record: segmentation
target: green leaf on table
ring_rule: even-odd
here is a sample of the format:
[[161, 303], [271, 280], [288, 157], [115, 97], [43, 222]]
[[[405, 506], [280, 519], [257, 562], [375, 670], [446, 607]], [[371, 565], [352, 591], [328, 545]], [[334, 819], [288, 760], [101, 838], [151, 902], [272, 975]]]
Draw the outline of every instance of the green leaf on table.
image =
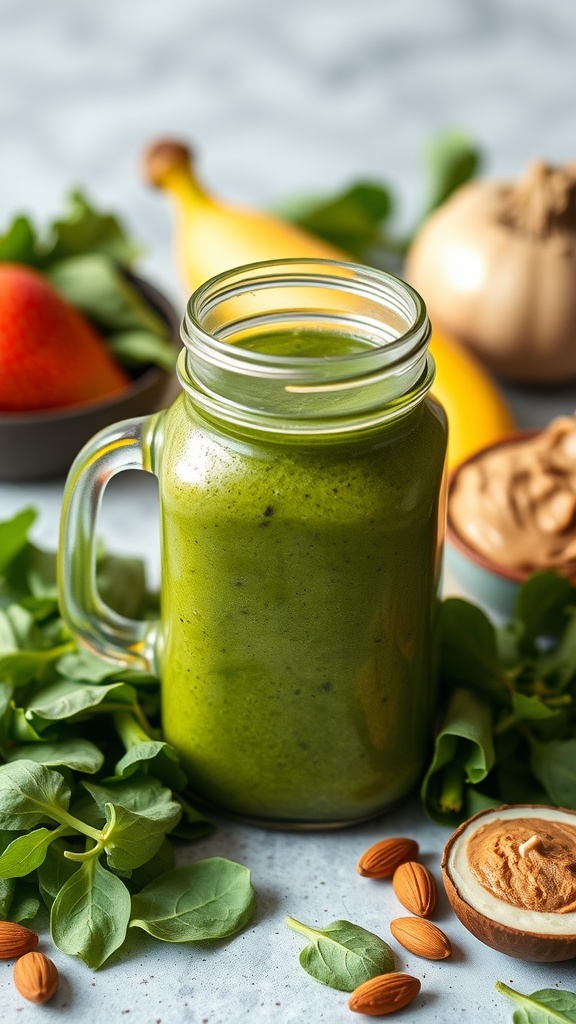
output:
[[26, 545], [29, 530], [36, 519], [37, 514], [33, 508], [26, 508], [10, 519], [0, 522], [0, 575], [4, 573], [12, 560], [23, 550]]
[[562, 740], [553, 740], [543, 743], [533, 740], [531, 744], [531, 768], [534, 775], [544, 788], [550, 800], [553, 804], [571, 809], [576, 809], [576, 738]]
[[59, 829], [50, 830], [43, 827], [31, 831], [14, 839], [0, 856], [0, 877], [5, 878], [25, 876], [40, 866], [45, 859], [48, 847], [61, 834]]
[[446, 824], [455, 824], [467, 817], [465, 783], [474, 785], [484, 780], [494, 764], [495, 759], [492, 734], [492, 714], [490, 706], [473, 690], [457, 689], [452, 695], [440, 730], [436, 738], [433, 758], [422, 784], [421, 794], [426, 813], [434, 820]]
[[50, 922], [52, 939], [61, 951], [78, 956], [93, 970], [97, 970], [124, 941], [130, 917], [130, 895], [125, 885], [118, 877], [102, 867], [96, 857], [84, 862], [65, 882], [54, 900], [51, 910]]
[[54, 811], [67, 810], [70, 800], [70, 790], [62, 776], [57, 772], [30, 760], [21, 760], [0, 766], [0, 829], [19, 830], [29, 830], [40, 824], [54, 820]]
[[436, 137], [429, 143], [425, 154], [429, 185], [427, 214], [438, 207], [458, 188], [476, 175], [481, 166], [481, 152], [462, 131], [450, 130]]
[[440, 655], [440, 678], [454, 687], [466, 686], [479, 691], [498, 702], [505, 700], [507, 695], [505, 676], [498, 655], [495, 628], [485, 614], [477, 607], [460, 598], [449, 598], [442, 602], [440, 613], [441, 650]]
[[497, 982], [495, 987], [498, 992], [506, 996], [518, 1004], [519, 1009], [514, 1011], [513, 1018], [513, 1024], [569, 1024], [576, 1022], [576, 993], [567, 990], [557, 989], [547, 989], [539, 990], [527, 996], [517, 992], [501, 982]]
[[162, 875], [133, 897], [130, 927], [138, 927], [160, 940], [170, 942], [200, 941], [223, 938], [236, 933], [250, 921], [256, 909], [256, 896], [250, 880], [250, 872], [246, 867], [221, 857], [214, 857], [199, 861], [189, 866], [177, 868]]
[[35, 761], [50, 767], [66, 767], [83, 773], [94, 774], [101, 768], [105, 757], [95, 744], [88, 740], [79, 738], [63, 739], [55, 743], [45, 742], [38, 744], [28, 744], [9, 750], [7, 758], [8, 762], [25, 759]]
[[378, 975], [394, 971], [395, 967], [392, 950], [380, 937], [355, 924], [345, 920], [334, 921], [323, 929], [316, 929], [305, 925], [291, 917], [286, 917], [285, 924], [308, 938], [309, 944], [300, 952], [299, 961], [305, 971], [317, 980], [331, 987], [344, 991], [351, 992], [359, 985]]
[[540, 671], [549, 681], [553, 681], [554, 687], [557, 693], [565, 692], [573, 682], [576, 675], [576, 610], [571, 606], [568, 613], [570, 617], [556, 646], [542, 655], [540, 659]]

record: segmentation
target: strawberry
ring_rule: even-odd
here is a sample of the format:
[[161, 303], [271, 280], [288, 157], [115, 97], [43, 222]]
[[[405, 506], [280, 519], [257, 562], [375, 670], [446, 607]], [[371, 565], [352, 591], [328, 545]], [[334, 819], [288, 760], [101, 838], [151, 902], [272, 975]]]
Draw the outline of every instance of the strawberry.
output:
[[0, 411], [24, 411], [56, 408], [100, 399], [117, 393], [128, 385], [129, 377], [108, 352], [102, 339], [81, 313], [60, 297], [42, 274], [28, 266], [6, 262], [0, 264]]

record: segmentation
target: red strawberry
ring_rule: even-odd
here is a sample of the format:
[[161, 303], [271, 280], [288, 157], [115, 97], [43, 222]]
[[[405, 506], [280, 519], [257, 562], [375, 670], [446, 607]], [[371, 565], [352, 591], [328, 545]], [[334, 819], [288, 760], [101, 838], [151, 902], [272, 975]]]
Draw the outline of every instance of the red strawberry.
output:
[[0, 262], [0, 411], [26, 411], [61, 407], [103, 398], [118, 392], [127, 386], [130, 379], [109, 354], [102, 339], [81, 313], [63, 300], [41, 273], [21, 264]]

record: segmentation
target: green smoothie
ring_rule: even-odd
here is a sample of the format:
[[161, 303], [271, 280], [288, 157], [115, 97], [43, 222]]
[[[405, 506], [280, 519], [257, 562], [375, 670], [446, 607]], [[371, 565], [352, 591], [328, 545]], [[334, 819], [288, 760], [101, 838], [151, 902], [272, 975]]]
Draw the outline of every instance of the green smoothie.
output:
[[[159, 465], [162, 529], [162, 635], [160, 665], [163, 682], [163, 727], [166, 738], [180, 751], [199, 798], [249, 819], [304, 824], [340, 823], [366, 818], [401, 798], [418, 780], [428, 748], [432, 694], [431, 666], [432, 624], [438, 581], [439, 494], [446, 446], [445, 416], [430, 399], [398, 420], [356, 440], [247, 438], [205, 421], [183, 394], [163, 416]], [[289, 332], [249, 343], [254, 350], [309, 354], [321, 335]], [[320, 342], [328, 356], [363, 344], [323, 333]]]

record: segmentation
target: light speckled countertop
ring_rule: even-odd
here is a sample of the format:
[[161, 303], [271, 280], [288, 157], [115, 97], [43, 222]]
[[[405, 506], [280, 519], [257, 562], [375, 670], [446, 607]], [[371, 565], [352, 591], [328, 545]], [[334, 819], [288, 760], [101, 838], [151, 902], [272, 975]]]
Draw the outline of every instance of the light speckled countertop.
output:
[[[43, 220], [57, 213], [71, 184], [81, 184], [98, 204], [120, 211], [146, 250], [142, 268], [181, 308], [185, 297], [177, 279], [171, 248], [171, 227], [165, 202], [141, 183], [137, 166], [143, 146], [158, 134], [178, 133], [196, 145], [205, 181], [228, 197], [264, 205], [298, 192], [323, 192], [361, 177], [383, 177], [396, 191], [405, 221], [412, 222], [422, 200], [419, 160], [427, 140], [439, 129], [463, 126], [485, 149], [489, 174], [516, 175], [533, 155], [559, 161], [575, 158], [576, 10], [573, 1], [470, 0], [301, 0], [161, 0], [55, 0], [0, 0], [0, 115], [3, 135], [0, 174], [3, 221], [22, 209]], [[419, 838], [423, 857], [437, 875], [446, 831], [425, 821], [416, 801], [371, 824], [331, 835], [274, 833], [223, 822], [215, 836], [183, 851], [184, 860], [219, 852], [250, 865], [260, 900], [255, 924], [225, 946], [171, 948], [131, 933], [125, 951], [97, 974], [56, 951], [44, 935], [41, 948], [53, 955], [63, 975], [58, 996], [44, 1009], [25, 1004], [10, 985], [11, 965], [0, 963], [0, 1021], [28, 1024], [50, 1016], [77, 1024], [234, 1024], [350, 1022], [345, 995], [319, 985], [302, 972], [297, 960], [302, 941], [281, 923], [287, 913], [320, 925], [345, 916], [387, 937], [387, 923], [399, 910], [389, 885], [359, 878], [355, 869], [359, 854], [372, 842], [387, 835], [410, 834]], [[393, 941], [399, 967], [422, 978], [422, 994], [397, 1019], [454, 1024], [463, 1017], [493, 1024], [511, 1020], [512, 1007], [493, 991], [497, 978], [523, 991], [554, 986], [576, 988], [573, 965], [530, 966], [499, 955], [469, 937], [442, 902], [435, 918], [456, 946], [453, 960], [435, 965], [407, 954]], [[158, 576], [155, 482], [131, 476], [112, 483], [101, 523], [109, 544], [148, 557], [153, 582]], [[62, 482], [25, 485], [0, 484], [0, 519], [32, 502], [41, 512], [35, 535], [44, 544], [55, 545]], [[575, 388], [543, 395], [517, 390], [509, 392], [522, 425], [544, 424], [554, 412], [576, 407]]]

